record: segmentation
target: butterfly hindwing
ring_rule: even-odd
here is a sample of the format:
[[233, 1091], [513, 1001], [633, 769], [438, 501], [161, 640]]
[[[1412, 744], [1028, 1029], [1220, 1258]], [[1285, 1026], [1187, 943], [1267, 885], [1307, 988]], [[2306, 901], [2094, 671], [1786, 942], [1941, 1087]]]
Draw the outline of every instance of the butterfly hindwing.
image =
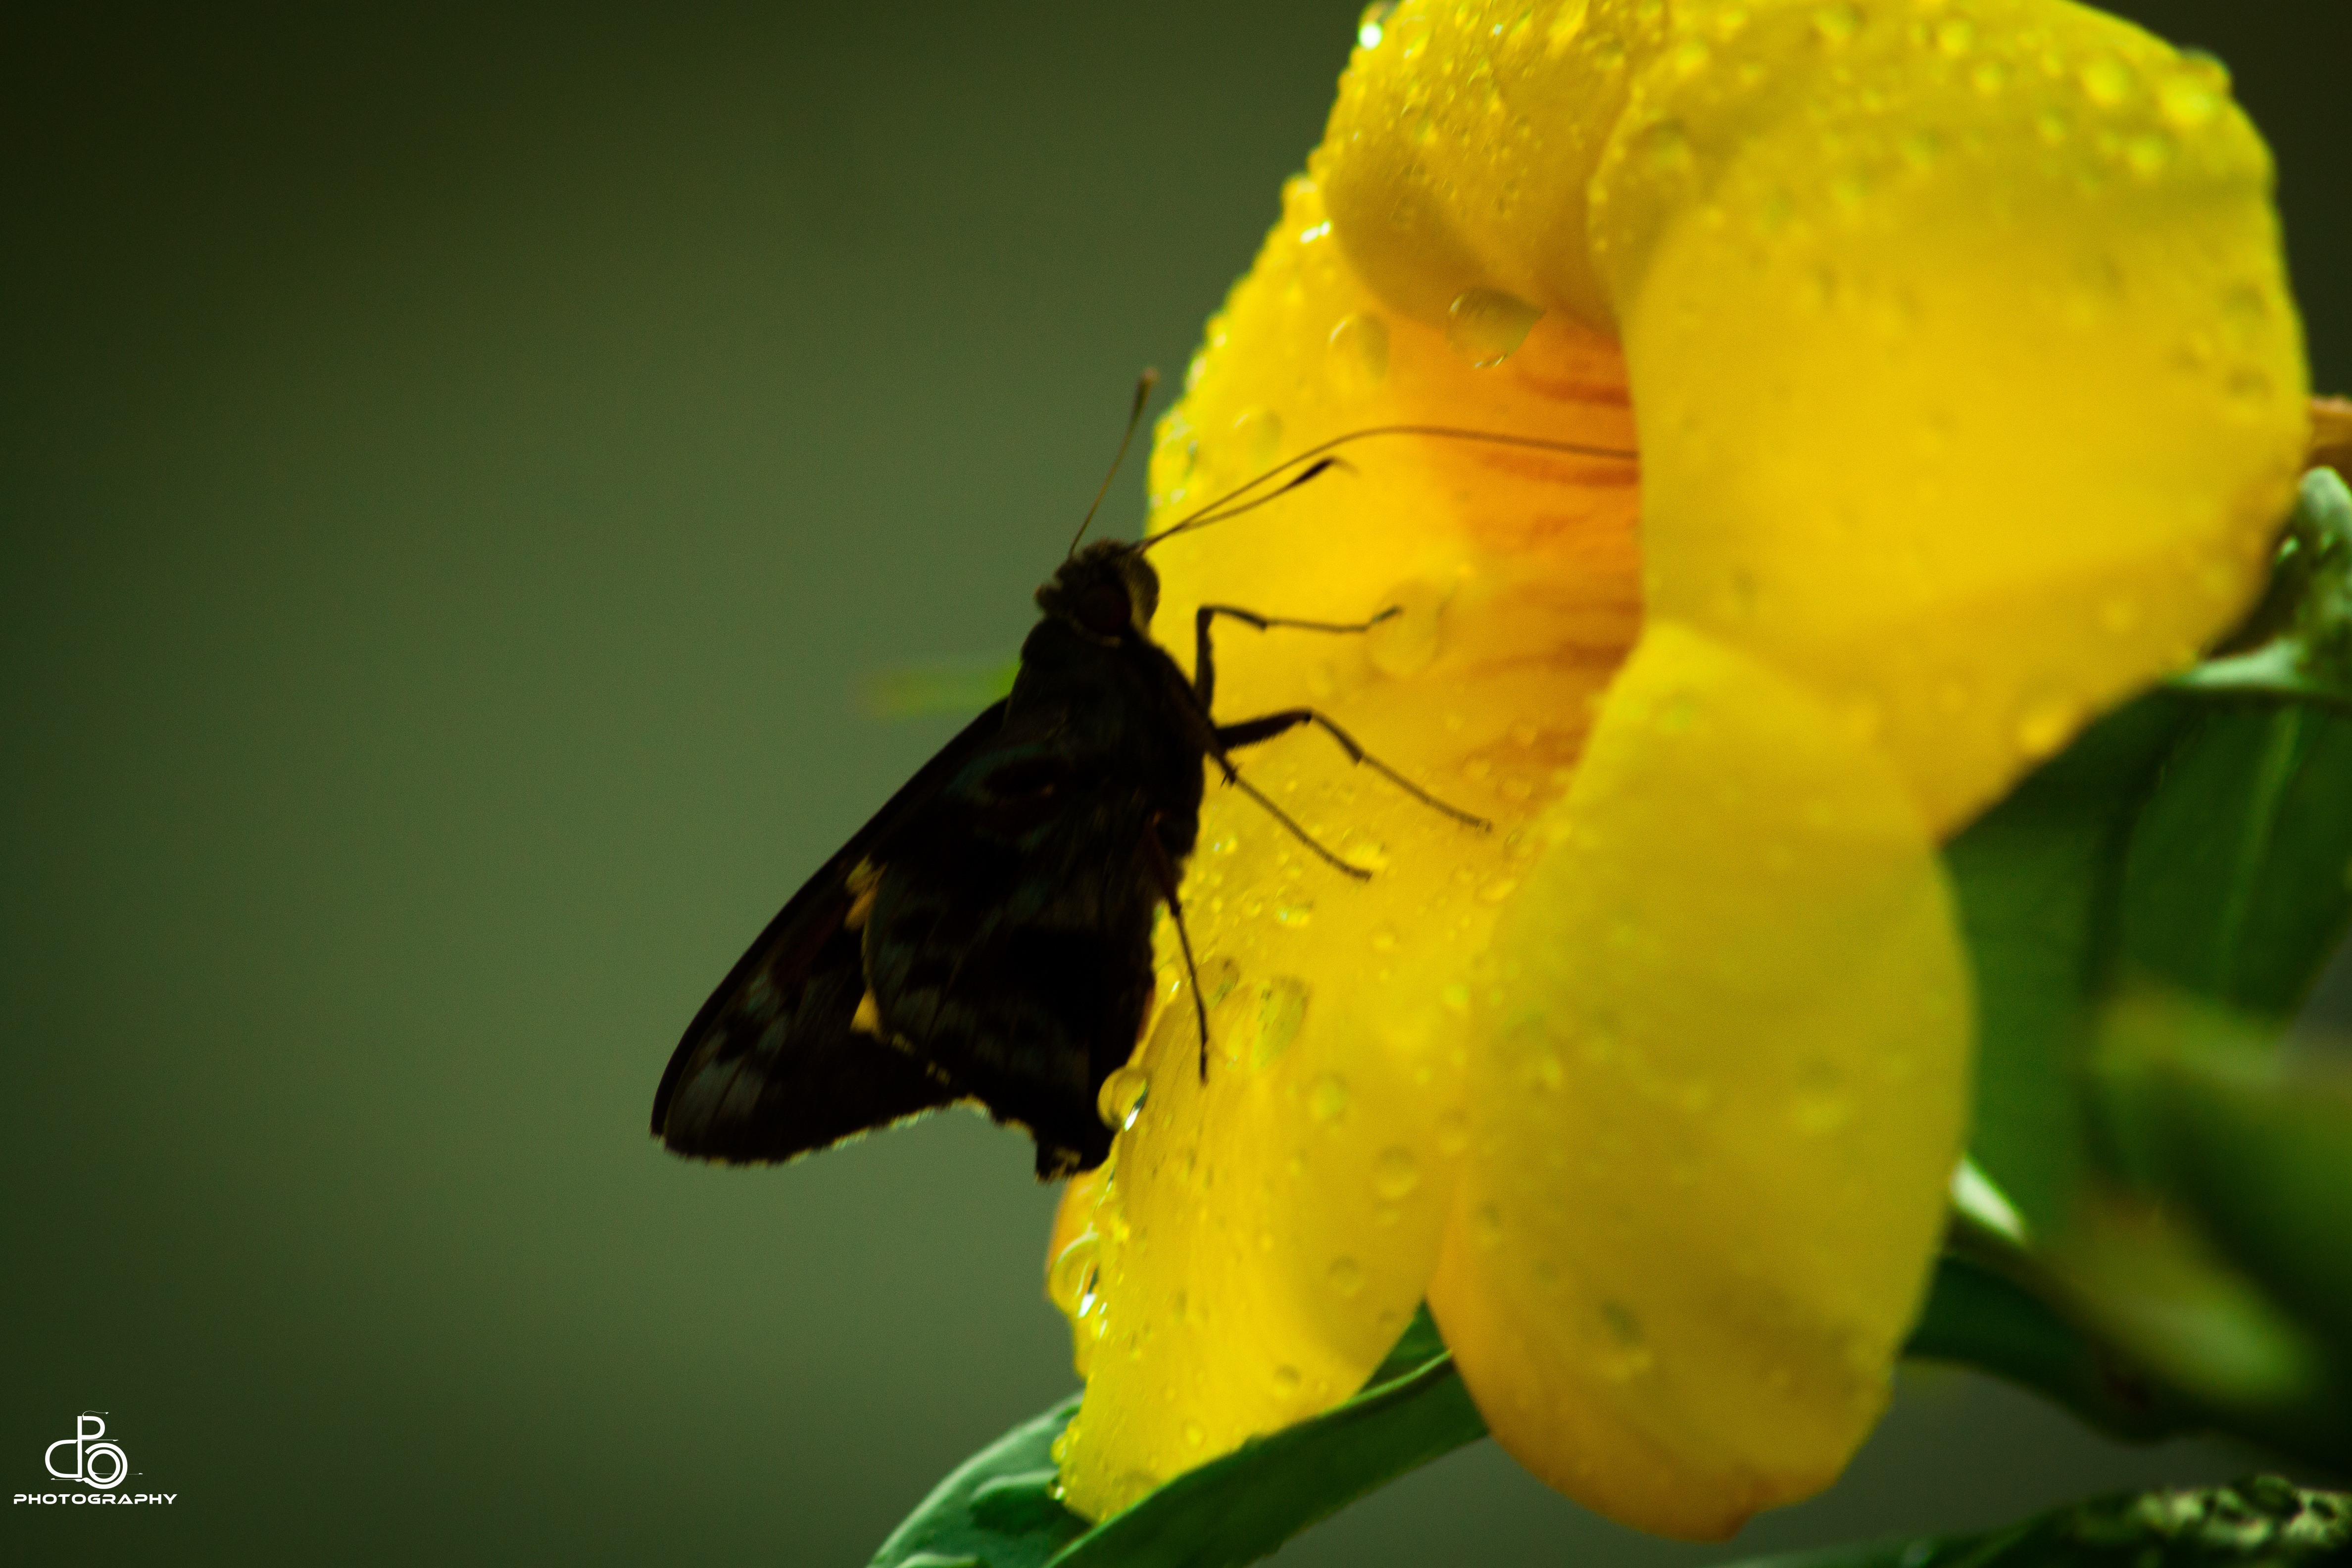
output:
[[674, 1051], [653, 1105], [653, 1131], [676, 1153], [733, 1163], [785, 1161], [968, 1098], [964, 1090], [919, 1058], [859, 1027], [858, 1008], [866, 990], [859, 929], [859, 894], [907, 830], [936, 805], [942, 786], [1002, 729], [1004, 704], [989, 708], [954, 738], [787, 903], [706, 1002]]

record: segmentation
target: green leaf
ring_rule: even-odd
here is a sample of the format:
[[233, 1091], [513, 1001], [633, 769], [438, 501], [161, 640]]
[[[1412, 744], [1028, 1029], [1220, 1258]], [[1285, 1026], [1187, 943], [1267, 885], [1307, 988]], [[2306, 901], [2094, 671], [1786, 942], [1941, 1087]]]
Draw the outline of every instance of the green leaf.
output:
[[1087, 1531], [1087, 1521], [1061, 1506], [1051, 1446], [1077, 1407], [1078, 1396], [1074, 1394], [1010, 1432], [958, 1468], [893, 1531], [870, 1562], [876, 1568], [1039, 1568], [1066, 1543]]
[[2192, 1214], [2217, 1248], [2259, 1280], [2280, 1303], [2330, 1342], [2347, 1368], [2352, 1368], [2352, 1073], [2324, 1060], [2286, 1059], [2268, 1047], [2268, 1032], [2252, 1021], [2152, 998], [2118, 1014], [2101, 1051], [2102, 1107], [2137, 1186]]
[[2218, 704], [2195, 714], [2164, 761], [2160, 784], [2135, 822], [2121, 887], [2121, 949], [2134, 979], [2154, 978], [2278, 1026], [2289, 1021], [2352, 918], [2352, 719], [2314, 705], [2255, 700]]
[[1170, 1482], [1129, 1510], [1095, 1527], [1060, 1504], [1051, 1447], [1078, 1406], [1075, 1394], [1015, 1429], [957, 1468], [892, 1534], [872, 1560], [872, 1568], [1037, 1568], [1041, 1564], [1175, 1563], [1207, 1565], [1248, 1563], [1274, 1551], [1282, 1541], [1391, 1479], [1486, 1434], [1425, 1308], [1415, 1318], [1359, 1395], [1327, 1414], [1246, 1445], [1235, 1453]]
[[2077, 1328], [2040, 1293], [1991, 1262], [1948, 1255], [1939, 1260], [1931, 1292], [1905, 1350], [1906, 1356], [1966, 1364], [2026, 1386], [2065, 1405], [2087, 1423], [2126, 1441], [2149, 1441], [2201, 1428], [2206, 1423], [2195, 1407], [2106, 1343]]
[[2062, 1509], [2006, 1530], [1973, 1535], [1918, 1538], [1753, 1559], [1738, 1568], [2281, 1568], [2341, 1563], [2352, 1550], [2352, 1496], [2301, 1489], [2276, 1476], [2260, 1476], [2211, 1490], [2167, 1490], [2105, 1498]]
[[2185, 698], [2158, 692], [2107, 715], [1946, 847], [1945, 857], [1978, 982], [1979, 1022], [1972, 1156], [2037, 1232], [2058, 1225], [2084, 1167], [2084, 1130], [2075, 1077], [2097, 1003], [2114, 973], [2123, 867], [2138, 812], [2158, 784], [2164, 761], [2200, 715]]

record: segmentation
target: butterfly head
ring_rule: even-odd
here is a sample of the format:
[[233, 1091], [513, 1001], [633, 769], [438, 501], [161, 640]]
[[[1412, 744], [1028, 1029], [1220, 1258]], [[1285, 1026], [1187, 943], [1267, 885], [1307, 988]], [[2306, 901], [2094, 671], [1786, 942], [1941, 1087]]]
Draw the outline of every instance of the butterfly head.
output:
[[1082, 547], [1058, 568], [1052, 580], [1036, 590], [1035, 601], [1045, 614], [1066, 622], [1089, 637], [1105, 642], [1120, 642], [1129, 631], [1145, 637], [1158, 601], [1159, 578], [1134, 544], [1099, 540]]

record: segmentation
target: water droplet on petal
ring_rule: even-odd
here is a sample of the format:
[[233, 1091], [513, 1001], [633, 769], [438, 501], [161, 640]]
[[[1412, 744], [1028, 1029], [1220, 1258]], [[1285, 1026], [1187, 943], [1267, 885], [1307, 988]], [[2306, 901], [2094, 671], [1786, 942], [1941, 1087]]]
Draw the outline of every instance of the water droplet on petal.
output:
[[1381, 1197], [1393, 1200], [1406, 1196], [1419, 1184], [1420, 1173], [1415, 1158], [1408, 1149], [1399, 1145], [1383, 1150], [1375, 1162], [1374, 1183], [1376, 1190]]
[[2143, 178], [2153, 178], [2163, 172], [2170, 161], [2172, 147], [2170, 140], [2161, 132], [2151, 132], [2129, 137], [2124, 144], [2125, 162], [2134, 174]]
[[1235, 417], [1233, 427], [1236, 437], [1243, 467], [1253, 473], [1269, 468], [1279, 455], [1283, 426], [1279, 416], [1269, 410], [1252, 407]]
[[1862, 26], [1863, 15], [1856, 5], [1845, 2], [1822, 6], [1812, 14], [1812, 26], [1815, 36], [1824, 42], [1833, 46], [1845, 44]]
[[2029, 758], [2040, 759], [2053, 754], [2078, 726], [2079, 711], [2074, 704], [2063, 699], [2053, 697], [2028, 703], [2017, 721], [2014, 738], [2018, 750]]
[[1398, 612], [1373, 626], [1363, 640], [1366, 656], [1375, 669], [1391, 679], [1404, 679], [1420, 673], [1435, 661], [1440, 650], [1441, 612], [1447, 595], [1437, 584], [1415, 578], [1397, 584], [1380, 597], [1380, 611], [1393, 608]]
[[1337, 1075], [1328, 1073], [1319, 1077], [1312, 1086], [1309, 1095], [1309, 1113], [1318, 1125], [1330, 1126], [1345, 1116], [1349, 1103], [1349, 1092], [1345, 1081]]
[[1351, 1300], [1360, 1294], [1365, 1287], [1366, 1278], [1361, 1266], [1350, 1257], [1341, 1257], [1334, 1261], [1328, 1271], [1327, 1279], [1333, 1290], [1343, 1299]]
[[1381, 384], [1389, 369], [1390, 334], [1384, 321], [1375, 313], [1359, 312], [1343, 317], [1333, 329], [1328, 339], [1329, 359], [1333, 377], [1344, 392], [1365, 393]]
[[1188, 1421], [1183, 1424], [1182, 1430], [1183, 1440], [1188, 1447], [1202, 1447], [1205, 1440], [1205, 1434], [1202, 1428], [1197, 1422]]
[[1301, 1030], [1310, 994], [1306, 982], [1294, 976], [1277, 975], [1265, 984], [1256, 1011], [1256, 1035], [1251, 1049], [1250, 1061], [1255, 1069], [1264, 1070], [1286, 1052]]
[[2166, 121], [2177, 128], [2185, 131], [2196, 130], [2213, 119], [2221, 110], [2222, 97], [2196, 76], [2184, 73], [2168, 78], [2157, 90], [2159, 110]]
[[1276, 1367], [1272, 1379], [1274, 1390], [1277, 1396], [1287, 1398], [1297, 1395], [1301, 1384], [1301, 1375], [1296, 1367], [1286, 1364]]
[[1473, 288], [1457, 296], [1449, 307], [1445, 338], [1449, 347], [1479, 369], [1502, 363], [1519, 348], [1542, 313], [1539, 308], [1506, 292], [1485, 288]]
[[1964, 17], [1956, 16], [1945, 19], [1936, 26], [1934, 36], [1936, 47], [1940, 53], [1950, 58], [1958, 58], [1968, 53], [1975, 43], [1975, 30], [1972, 23]]
[[1097, 1261], [1102, 1238], [1091, 1226], [1067, 1243], [1054, 1261], [1048, 1282], [1049, 1298], [1066, 1316], [1079, 1316], [1081, 1300], [1085, 1297]]
[[1383, 39], [1387, 18], [1394, 7], [1394, 0], [1376, 0], [1376, 3], [1366, 5], [1360, 14], [1357, 37], [1360, 46], [1368, 50], [1377, 48]]
[[2120, 106], [2129, 96], [2136, 83], [2131, 70], [2123, 61], [2111, 55], [2101, 55], [2087, 62], [2079, 72], [2079, 81], [2086, 96], [2100, 109], [2111, 110]]
[[1106, 1078], [1097, 1093], [1097, 1112], [1104, 1124], [1117, 1131], [1123, 1131], [1132, 1127], [1148, 1098], [1150, 1084], [1149, 1076], [1139, 1068], [1129, 1066], [1115, 1070]]
[[1477, 1205], [1472, 1212], [1471, 1225], [1474, 1238], [1482, 1247], [1492, 1249], [1499, 1247], [1503, 1239], [1503, 1221], [1498, 1206], [1490, 1203]]

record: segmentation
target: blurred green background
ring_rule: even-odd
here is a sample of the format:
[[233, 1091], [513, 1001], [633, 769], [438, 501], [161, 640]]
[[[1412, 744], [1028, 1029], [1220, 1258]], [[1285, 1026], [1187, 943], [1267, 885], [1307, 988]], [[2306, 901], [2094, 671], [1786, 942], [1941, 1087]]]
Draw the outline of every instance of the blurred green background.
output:
[[[41, 1450], [96, 1409], [168, 1510], [10, 1508], [0, 1554], [12, 1561], [856, 1563], [960, 1458], [1070, 1386], [1065, 1331], [1039, 1290], [1047, 1214], [1024, 1141], [954, 1115], [782, 1172], [718, 1172], [666, 1158], [645, 1135], [649, 1094], [683, 1022], [772, 910], [958, 722], [874, 721], [856, 685], [889, 666], [1010, 651], [1108, 457], [1138, 366], [1179, 370], [1319, 131], [1355, 5], [1047, 5], [26, 8], [0, 12], [0, 1026], [7, 1049], [0, 1467], [8, 1491], [47, 1489]], [[2121, 1450], [1987, 1381], [1906, 1374], [1895, 1415], [1836, 1491], [1709, 1551], [1644, 1542], [1579, 1513], [1481, 1444], [1295, 1542], [1285, 1563], [1696, 1563], [1797, 1542], [1996, 1521], [2097, 1486], [2232, 1475], [2252, 1459], [2217, 1445]], [[2352, 203], [2337, 107], [2352, 22], [2340, 0], [2142, 4], [2124, 9], [2224, 58], [2278, 150], [2290, 242], [2323, 388], [2352, 384]], [[2352, 967], [2339, 961], [2319, 1006], [2352, 1018]], [[1132, 469], [1106, 512], [1131, 531], [1142, 485]]]

